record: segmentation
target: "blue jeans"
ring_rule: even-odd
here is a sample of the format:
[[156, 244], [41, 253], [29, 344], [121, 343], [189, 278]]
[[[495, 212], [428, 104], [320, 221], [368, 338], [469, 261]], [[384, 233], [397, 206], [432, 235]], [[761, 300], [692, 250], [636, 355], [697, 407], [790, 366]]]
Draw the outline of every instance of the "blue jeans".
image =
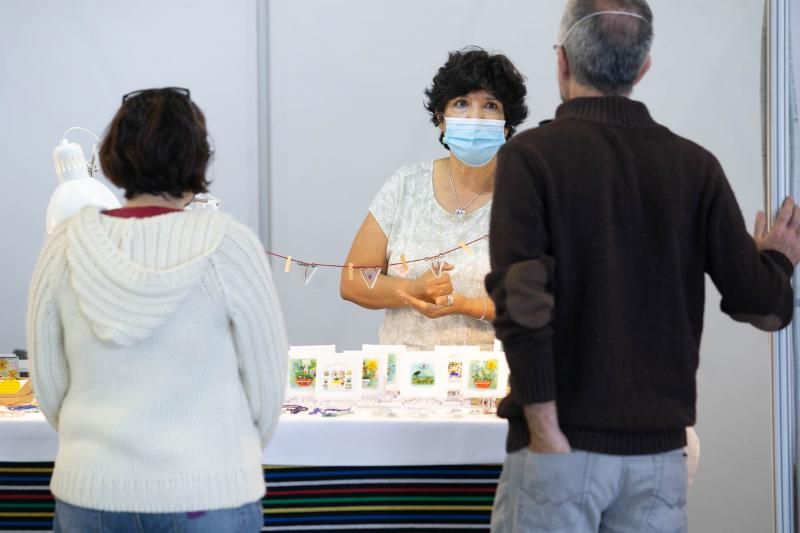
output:
[[566, 454], [537, 454], [525, 448], [507, 455], [497, 490], [492, 515], [491, 533], [686, 533], [688, 529], [686, 511], [688, 469], [683, 449], [654, 455], [618, 456], [578, 451]]
[[181, 513], [146, 513], [102, 511], [74, 506], [57, 499], [54, 520], [54, 533], [255, 533], [261, 531], [263, 523], [262, 507], [260, 500], [237, 508], [223, 509], [203, 512]]

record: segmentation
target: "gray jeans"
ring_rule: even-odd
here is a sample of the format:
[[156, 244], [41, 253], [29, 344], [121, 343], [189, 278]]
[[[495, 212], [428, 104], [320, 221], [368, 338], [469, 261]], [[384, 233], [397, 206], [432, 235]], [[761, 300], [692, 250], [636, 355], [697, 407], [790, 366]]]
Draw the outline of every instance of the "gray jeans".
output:
[[686, 499], [687, 495], [687, 464], [683, 449], [655, 455], [617, 456], [577, 451], [567, 454], [537, 454], [525, 448], [507, 455], [496, 493], [491, 526], [492, 533], [534, 533], [539, 532], [580, 533], [687, 533]]

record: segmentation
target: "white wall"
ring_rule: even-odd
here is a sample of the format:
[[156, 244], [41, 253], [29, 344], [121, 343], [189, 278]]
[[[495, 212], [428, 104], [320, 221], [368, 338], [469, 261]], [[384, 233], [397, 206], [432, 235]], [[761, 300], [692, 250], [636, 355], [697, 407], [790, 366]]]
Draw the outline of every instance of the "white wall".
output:
[[[4, 169], [0, 176], [0, 249], [4, 250], [0, 298], [4, 304], [0, 324], [0, 353], [25, 345], [24, 321], [28, 282], [45, 234], [44, 211], [57, 182], [50, 154], [66, 128], [81, 125], [101, 135], [119, 106], [122, 94], [135, 89], [164, 86], [189, 87], [193, 98], [203, 110], [218, 154], [211, 170], [212, 192], [224, 199], [226, 208], [255, 229], [258, 225], [259, 207], [254, 193], [258, 181], [256, 99], [256, 37], [255, 0], [138, 0], [129, 2], [36, 0], [1, 0], [0, 9], [0, 156]], [[88, 157], [92, 138], [75, 132], [70, 138], [82, 143]]]
[[[5, 168], [0, 179], [0, 243], [5, 252], [0, 294], [4, 304], [0, 326], [0, 352], [23, 346], [27, 282], [44, 235], [44, 209], [56, 182], [49, 155], [65, 128], [78, 124], [102, 133], [125, 92], [147, 86], [186, 85], [206, 113], [217, 151], [212, 192], [223, 199], [224, 207], [255, 229], [259, 223], [259, 207], [269, 218], [272, 249], [305, 260], [341, 263], [374, 193], [399, 165], [445, 155], [422, 107], [423, 91], [449, 51], [471, 43], [506, 52], [528, 78], [530, 126], [551, 115], [558, 102], [552, 49], [563, 3], [550, 0], [406, 0], [395, 2], [367, 0], [270, 0], [269, 9], [270, 166], [258, 169], [256, 0], [142, 0], [123, 3], [94, 0], [1, 0], [0, 5], [0, 156]], [[715, 151], [727, 171], [749, 223], [762, 202], [759, 124], [759, 40], [762, 0], [652, 0], [657, 24], [653, 68], [634, 95], [648, 103], [656, 120]], [[702, 347], [698, 425], [704, 451], [696, 484], [689, 495], [692, 532], [772, 532], [770, 388], [770, 361], [767, 337], [720, 315], [716, 291], [709, 285], [705, 335]], [[283, 275], [281, 260], [274, 263], [292, 343], [335, 343], [343, 349], [374, 341], [381, 315], [338, 300], [338, 271], [321, 269], [307, 288], [298, 269]], [[269, 205], [258, 205], [258, 171], [270, 173], [272, 194]]]

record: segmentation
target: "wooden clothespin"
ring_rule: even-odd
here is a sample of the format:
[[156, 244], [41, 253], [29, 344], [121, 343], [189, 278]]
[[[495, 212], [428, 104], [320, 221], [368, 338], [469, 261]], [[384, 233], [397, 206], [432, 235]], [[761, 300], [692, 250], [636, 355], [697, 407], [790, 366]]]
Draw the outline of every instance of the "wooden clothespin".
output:
[[354, 266], [352, 262], [351, 262], [349, 263], [348, 264], [348, 279], [349, 281], [353, 281], [354, 277], [353, 266]]
[[463, 241], [459, 241], [461, 242], [459, 244], [461, 248], [466, 254], [471, 255], [473, 254], [473, 252], [469, 246]]
[[286, 273], [290, 272], [291, 268], [292, 260], [292, 256], [288, 256], [286, 259], [286, 261], [284, 267], [284, 272]]

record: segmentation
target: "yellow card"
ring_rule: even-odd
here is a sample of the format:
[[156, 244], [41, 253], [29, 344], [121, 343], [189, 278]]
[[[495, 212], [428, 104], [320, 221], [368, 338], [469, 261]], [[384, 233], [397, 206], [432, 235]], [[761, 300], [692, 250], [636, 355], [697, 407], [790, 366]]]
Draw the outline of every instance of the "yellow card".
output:
[[22, 386], [22, 382], [19, 380], [14, 379], [10, 380], [0, 380], [0, 394], [14, 394], [18, 392]]

